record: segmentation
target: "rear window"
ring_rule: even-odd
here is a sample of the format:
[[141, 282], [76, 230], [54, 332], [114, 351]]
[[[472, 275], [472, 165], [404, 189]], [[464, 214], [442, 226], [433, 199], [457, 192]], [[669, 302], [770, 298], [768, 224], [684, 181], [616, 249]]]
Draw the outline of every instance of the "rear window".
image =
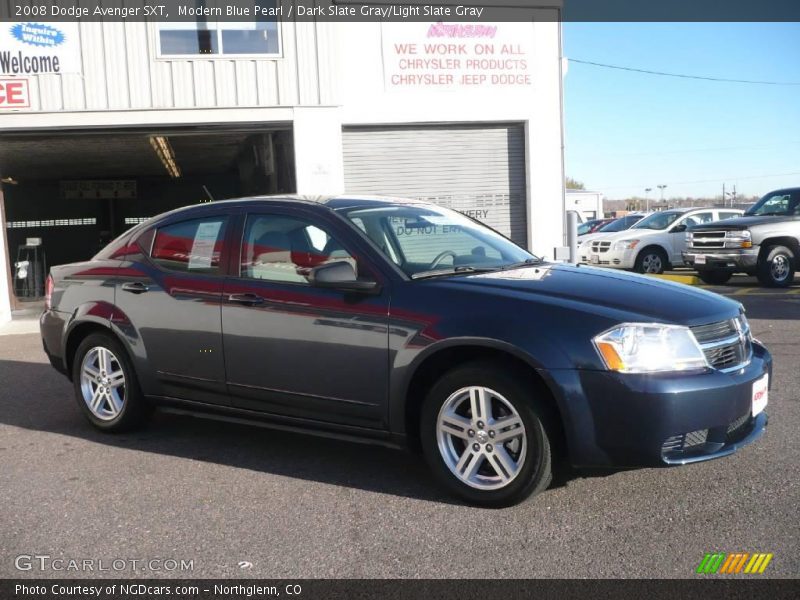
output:
[[227, 218], [217, 216], [171, 224], [157, 230], [151, 252], [151, 259], [164, 269], [175, 271], [193, 272], [209, 274], [216, 274], [220, 272], [220, 262]]

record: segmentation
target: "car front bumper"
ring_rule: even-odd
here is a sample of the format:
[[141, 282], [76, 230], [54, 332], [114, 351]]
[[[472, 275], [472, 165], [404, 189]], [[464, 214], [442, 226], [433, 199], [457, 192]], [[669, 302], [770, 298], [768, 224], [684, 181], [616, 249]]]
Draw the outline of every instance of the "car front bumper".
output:
[[590, 249], [579, 249], [580, 262], [592, 266], [598, 266], [611, 268], [630, 269], [634, 267], [636, 256], [636, 250], [615, 250], [613, 247], [604, 252], [594, 252]]
[[686, 265], [693, 267], [697, 270], [712, 270], [745, 271], [755, 269], [757, 265], [759, 250], [758, 246], [749, 249], [735, 250], [721, 250], [717, 251], [709, 250], [702, 251], [698, 250], [690, 250], [682, 253], [682, 257]]
[[768, 418], [764, 412], [752, 416], [753, 384], [767, 374], [771, 377], [772, 359], [765, 347], [753, 342], [753, 354], [749, 364], [734, 372], [726, 373], [716, 370], [683, 374], [623, 374], [606, 371], [568, 370], [549, 372], [562, 392], [560, 404], [571, 461], [576, 466], [599, 467], [631, 467], [676, 465], [708, 460], [725, 456], [756, 440], [763, 434]]

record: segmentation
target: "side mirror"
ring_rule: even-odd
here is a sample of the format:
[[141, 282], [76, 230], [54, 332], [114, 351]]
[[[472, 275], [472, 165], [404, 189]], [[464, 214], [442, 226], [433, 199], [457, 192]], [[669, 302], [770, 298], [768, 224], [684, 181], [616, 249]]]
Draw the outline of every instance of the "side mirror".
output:
[[308, 278], [312, 286], [324, 288], [331, 288], [366, 293], [378, 293], [380, 289], [377, 281], [368, 281], [358, 280], [356, 272], [351, 262], [342, 260], [320, 265], [311, 269]]
[[671, 231], [671, 233], [683, 232], [687, 230], [687, 225], [685, 224], [679, 224], [674, 227]]

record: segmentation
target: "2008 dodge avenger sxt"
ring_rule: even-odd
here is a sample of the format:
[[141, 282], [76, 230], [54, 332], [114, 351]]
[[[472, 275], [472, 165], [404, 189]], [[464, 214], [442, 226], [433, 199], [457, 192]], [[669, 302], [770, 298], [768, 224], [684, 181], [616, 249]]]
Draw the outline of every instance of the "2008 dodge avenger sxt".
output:
[[94, 426], [111, 432], [142, 425], [154, 405], [395, 446], [420, 445], [433, 472], [450, 490], [469, 502], [489, 506], [509, 505], [547, 488], [557, 454], [583, 467], [677, 465], [724, 456], [757, 439], [764, 431], [772, 357], [752, 336], [741, 304], [711, 293], [642, 276], [544, 262], [482, 224], [456, 212], [416, 201], [357, 197], [245, 199], [193, 206], [155, 217], [123, 234], [89, 262], [53, 267], [47, 283], [48, 300], [40, 328], [51, 364], [72, 379], [79, 406]]

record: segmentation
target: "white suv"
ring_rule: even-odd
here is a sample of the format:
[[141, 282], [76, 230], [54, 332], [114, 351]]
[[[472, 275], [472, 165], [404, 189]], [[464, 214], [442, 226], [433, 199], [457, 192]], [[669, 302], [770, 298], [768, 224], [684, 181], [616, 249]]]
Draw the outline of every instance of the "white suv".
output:
[[661, 273], [672, 264], [684, 264], [681, 254], [686, 248], [686, 229], [695, 225], [741, 216], [743, 210], [723, 208], [682, 208], [653, 213], [639, 222], [630, 229], [596, 239], [591, 239], [581, 245], [580, 254], [586, 256], [590, 265], [633, 270], [640, 273]]

